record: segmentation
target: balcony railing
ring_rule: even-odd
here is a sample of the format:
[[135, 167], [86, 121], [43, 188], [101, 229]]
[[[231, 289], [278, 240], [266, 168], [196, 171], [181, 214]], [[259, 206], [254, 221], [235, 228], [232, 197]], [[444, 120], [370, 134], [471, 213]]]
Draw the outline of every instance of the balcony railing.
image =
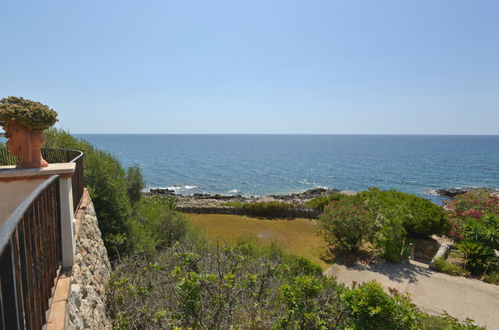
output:
[[[76, 163], [76, 167], [75, 172], [72, 177], [72, 190], [74, 208], [75, 212], [83, 194], [84, 189], [83, 164], [83, 152], [71, 149], [61, 149], [45, 148], [40, 151], [45, 160], [50, 163]], [[1, 144], [0, 146], [0, 166], [17, 164], [18, 158], [9, 153]]]
[[62, 263], [62, 247], [59, 175], [53, 175], [34, 190], [10, 216], [0, 228], [0, 330], [19, 329], [41, 329], [46, 322], [46, 312], [48, 308], [54, 282]]
[[[42, 183], [33, 190], [7, 219], [0, 219], [0, 241], [0, 330], [21, 329], [40, 329], [47, 323], [47, 312], [49, 308], [55, 282], [62, 267], [71, 266], [74, 261], [75, 236], [73, 219], [84, 192], [83, 163], [83, 153], [77, 150], [63, 149], [47, 149], [42, 149], [42, 156], [50, 163], [76, 163], [70, 179], [67, 174], [53, 175], [47, 178], [42, 176]], [[15, 165], [18, 161], [0, 143], [0, 165]]]

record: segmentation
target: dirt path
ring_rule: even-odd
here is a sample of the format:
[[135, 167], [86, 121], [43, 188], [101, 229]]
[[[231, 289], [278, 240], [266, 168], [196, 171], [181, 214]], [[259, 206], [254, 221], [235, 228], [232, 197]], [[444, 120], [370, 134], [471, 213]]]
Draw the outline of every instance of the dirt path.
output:
[[430, 270], [426, 264], [411, 261], [410, 263], [397, 264], [385, 263], [369, 266], [357, 264], [347, 266], [335, 264], [324, 272], [327, 276], [335, 276], [338, 281], [347, 285], [351, 285], [352, 281], [361, 282], [372, 280], [377, 280], [386, 288], [391, 287], [405, 293], [409, 293], [413, 302], [424, 311], [433, 314], [440, 314], [446, 311], [450, 314], [460, 319], [470, 318], [480, 325], [485, 326], [489, 329], [499, 329], [499, 286], [482, 282], [477, 280], [451, 276]]

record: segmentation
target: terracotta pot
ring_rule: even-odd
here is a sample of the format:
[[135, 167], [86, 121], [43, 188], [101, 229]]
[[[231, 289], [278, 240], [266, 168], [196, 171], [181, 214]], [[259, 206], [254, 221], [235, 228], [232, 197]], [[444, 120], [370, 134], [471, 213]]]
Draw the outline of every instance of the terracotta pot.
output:
[[19, 161], [16, 168], [40, 168], [48, 166], [48, 162], [44, 160], [41, 154], [41, 149], [45, 143], [45, 139], [43, 131], [33, 131], [20, 124], [16, 121], [7, 121], [4, 128], [8, 136], [8, 140], [6, 144], [7, 150], [11, 152], [15, 156], [19, 158]]

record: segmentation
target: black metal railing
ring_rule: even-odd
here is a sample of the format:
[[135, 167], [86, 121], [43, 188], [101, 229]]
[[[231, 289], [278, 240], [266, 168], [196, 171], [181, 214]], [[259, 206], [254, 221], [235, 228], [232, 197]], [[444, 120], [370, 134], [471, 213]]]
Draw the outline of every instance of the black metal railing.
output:
[[[74, 210], [75, 212], [83, 195], [84, 187], [84, 177], [83, 173], [84, 169], [83, 158], [83, 152], [78, 150], [68, 149], [44, 148], [41, 151], [43, 158], [50, 163], [76, 163], [76, 168], [74, 173], [72, 176], [72, 187]], [[8, 152], [4, 145], [0, 144], [0, 166], [9, 165], [16, 165], [19, 159]]]
[[9, 217], [0, 227], [0, 330], [21, 329], [41, 329], [46, 322], [46, 313], [49, 307], [49, 301], [51, 297], [55, 279], [62, 263], [61, 223], [60, 204], [59, 175], [54, 175], [37, 187], [31, 194]]

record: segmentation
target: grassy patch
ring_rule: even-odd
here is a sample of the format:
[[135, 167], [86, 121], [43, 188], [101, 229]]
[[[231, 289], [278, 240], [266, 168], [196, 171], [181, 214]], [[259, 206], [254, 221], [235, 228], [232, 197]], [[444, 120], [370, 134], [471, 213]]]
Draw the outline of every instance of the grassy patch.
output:
[[457, 264], [447, 261], [444, 258], [440, 257], [435, 260], [435, 263], [436, 267], [439, 271], [455, 276], [466, 276], [467, 273], [464, 268]]
[[275, 242], [285, 253], [306, 258], [318, 265], [324, 270], [329, 266], [319, 257], [324, 254], [327, 247], [326, 242], [318, 235], [316, 222], [308, 219], [282, 220], [277, 220], [269, 221], [245, 216], [231, 215], [207, 214], [186, 214], [187, 218], [193, 225], [203, 229], [211, 240], [215, 240], [232, 243], [242, 239], [253, 239], [260, 244], [268, 246]]

